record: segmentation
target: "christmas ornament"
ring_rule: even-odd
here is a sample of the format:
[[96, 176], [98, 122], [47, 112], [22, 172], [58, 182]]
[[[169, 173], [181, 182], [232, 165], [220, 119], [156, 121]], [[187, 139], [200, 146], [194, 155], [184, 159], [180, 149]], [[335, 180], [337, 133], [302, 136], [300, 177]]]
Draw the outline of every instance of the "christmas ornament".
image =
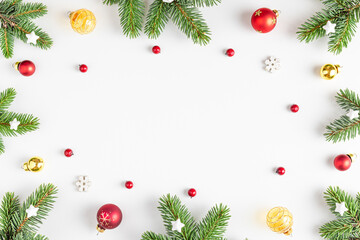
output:
[[74, 31], [79, 33], [82, 34], [87, 34], [93, 31], [96, 25], [96, 19], [93, 13], [90, 11], [86, 9], [80, 9], [69, 14], [70, 22], [70, 23]]
[[331, 21], [327, 21], [326, 25], [323, 26], [323, 28], [326, 32], [327, 35], [331, 33], [335, 33], [335, 30], [336, 24], [331, 23]]
[[230, 49], [227, 50], [226, 53], [227, 56], [231, 57], [235, 55], [235, 51], [234, 50], [230, 48]]
[[260, 8], [254, 12], [251, 19], [251, 23], [253, 27], [257, 32], [262, 33], [267, 33], [271, 31], [275, 28], [277, 21], [277, 17], [279, 16], [279, 12], [276, 10], [272, 10], [268, 8]]
[[33, 157], [27, 162], [23, 164], [23, 168], [25, 171], [38, 172], [42, 170], [44, 166], [44, 162], [42, 158], [38, 157]]
[[105, 205], [104, 205], [98, 210], [97, 215], [97, 219], [98, 223], [97, 228], [98, 232], [102, 233], [103, 232], [107, 229], [112, 229], [118, 227], [121, 222], [123, 217], [120, 208], [113, 204], [107, 204]]
[[27, 43], [31, 43], [35, 45], [37, 44], [37, 41], [40, 37], [36, 35], [36, 34], [34, 31], [28, 34], [26, 34], [27, 39]]
[[34, 46], [38, 47], [42, 49], [47, 49], [51, 47], [52, 43], [52, 39], [42, 29], [35, 25], [32, 21], [34, 19], [42, 16], [47, 13], [47, 7], [42, 3], [33, 3], [28, 1], [24, 2], [19, 0], [1, 0], [0, 3], [0, 47], [5, 58], [12, 58], [14, 49], [15, 38], [27, 43], [30, 43]]
[[10, 127], [10, 129], [13, 130], [18, 130], [18, 127], [20, 123], [20, 121], [18, 121], [15, 117], [10, 123], [9, 121]]
[[345, 202], [340, 202], [342, 203], [336, 203], [336, 207], [334, 211], [337, 212], [342, 216], [343, 216], [344, 212], [348, 211], [348, 210], [345, 205]]
[[197, 193], [195, 189], [193, 188], [192, 188], [188, 190], [188, 194], [191, 198], [196, 196]]
[[355, 118], [359, 118], [359, 112], [360, 114], [359, 110], [354, 111], [353, 109], [350, 109], [348, 113], [345, 115], [348, 116], [351, 120]]
[[265, 68], [268, 72], [273, 73], [275, 71], [280, 69], [280, 60], [279, 58], [271, 57], [269, 59], [265, 60], [266, 67]]
[[131, 181], [126, 181], [125, 186], [127, 189], [132, 189], [133, 187], [133, 182]]
[[54, 204], [57, 192], [57, 188], [51, 184], [43, 184], [30, 195], [29, 195], [24, 203], [20, 203], [19, 196], [17, 196], [12, 192], [6, 192], [2, 199], [1, 204], [0, 218], [3, 224], [0, 224], [1, 240], [43, 240], [48, 239], [47, 237], [42, 235], [37, 232], [43, 222], [50, 212]]
[[77, 183], [76, 181], [76, 185], [77, 187], [79, 192], [87, 192], [89, 187], [91, 186], [91, 182], [88, 176], [79, 176], [78, 179]]
[[20, 62], [16, 62], [14, 65], [15, 69], [19, 71], [23, 76], [29, 76], [33, 75], [36, 69], [35, 64], [32, 62], [28, 60], [27, 60]]
[[38, 207], [34, 207], [33, 205], [29, 205], [31, 206], [27, 209], [26, 210], [27, 215], [25, 216], [28, 218], [36, 216], [39, 209]]
[[291, 235], [292, 231], [293, 219], [293, 217], [289, 210], [284, 207], [275, 207], [269, 211], [266, 218], [268, 227], [273, 231], [279, 233], [281, 233], [287, 235]]
[[74, 155], [72, 150], [68, 148], [68, 150], [67, 148], [64, 152], [64, 154], [66, 157], [70, 157]]
[[159, 46], [155, 46], [152, 48], [152, 52], [155, 54], [159, 54], [161, 51], [160, 47]]
[[197, 240], [215, 240], [225, 239], [224, 236], [230, 217], [230, 209], [226, 206], [222, 204], [216, 205], [208, 211], [207, 215], [197, 224], [186, 206], [181, 203], [180, 199], [176, 196], [170, 196], [169, 194], [160, 198], [158, 208], [164, 221], [168, 236], [148, 231], [142, 234], [141, 240], [151, 240], [149, 239], [158, 240], [182, 239]]
[[290, 110], [294, 113], [298, 112], [299, 110], [299, 106], [295, 104], [293, 104], [290, 108]]
[[356, 159], [356, 154], [340, 154], [342, 155], [338, 155], [334, 160], [334, 164], [335, 168], [339, 170], [340, 171], [344, 171], [348, 170], [351, 166], [353, 160]]
[[338, 65], [329, 64], [325, 64], [321, 69], [320, 71], [320, 75], [323, 79], [328, 80], [332, 80], [339, 72], [339, 70], [340, 66]]
[[286, 168], [281, 167], [277, 168], [276, 173], [280, 175], [284, 175], [285, 173], [285, 169]]
[[78, 66], [80, 67], [79, 68], [80, 72], [84, 73], [88, 71], [88, 69], [87, 65], [83, 64], [82, 64]]
[[171, 221], [172, 227], [172, 231], [176, 231], [181, 232], [182, 229], [185, 225], [182, 223], [181, 222], [179, 218], [175, 221]]

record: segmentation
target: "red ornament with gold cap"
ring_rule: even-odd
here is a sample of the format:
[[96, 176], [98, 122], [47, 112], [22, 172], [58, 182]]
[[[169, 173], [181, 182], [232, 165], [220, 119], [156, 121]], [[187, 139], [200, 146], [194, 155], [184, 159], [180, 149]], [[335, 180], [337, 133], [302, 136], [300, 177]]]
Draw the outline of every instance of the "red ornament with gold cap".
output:
[[336, 169], [340, 171], [344, 171], [348, 170], [351, 166], [353, 160], [356, 159], [357, 155], [355, 154], [340, 154], [342, 155], [338, 155], [334, 160], [334, 165]]
[[251, 23], [253, 27], [257, 32], [262, 33], [267, 33], [273, 30], [275, 27], [277, 23], [277, 18], [279, 15], [279, 11], [275, 10], [272, 10], [268, 8], [260, 8], [254, 12], [251, 19]]
[[98, 223], [97, 228], [98, 232], [102, 233], [103, 232], [107, 229], [113, 229], [119, 226], [122, 220], [122, 212], [119, 207], [113, 204], [105, 204], [98, 210], [97, 215], [97, 219]]
[[29, 76], [33, 75], [36, 69], [35, 65], [32, 61], [28, 60], [25, 60], [21, 62], [17, 62], [14, 64], [14, 68], [20, 72], [23, 76]]

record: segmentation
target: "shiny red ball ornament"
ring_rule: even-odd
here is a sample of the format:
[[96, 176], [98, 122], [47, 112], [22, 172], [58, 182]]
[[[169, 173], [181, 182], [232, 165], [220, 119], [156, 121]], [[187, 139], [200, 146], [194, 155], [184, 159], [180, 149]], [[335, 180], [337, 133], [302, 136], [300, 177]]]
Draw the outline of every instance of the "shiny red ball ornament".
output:
[[67, 157], [70, 157], [74, 155], [72, 150], [71, 149], [67, 149], [64, 151], [64, 155]]
[[84, 73], [88, 71], [88, 69], [87, 65], [83, 64], [82, 64], [78, 66], [80, 67], [79, 68], [80, 72]]
[[125, 187], [128, 189], [132, 189], [133, 187], [133, 182], [132, 181], [128, 181], [125, 183]]
[[191, 198], [196, 196], [197, 193], [195, 189], [193, 188], [192, 188], [188, 190], [188, 194]]
[[105, 231], [107, 229], [113, 229], [119, 226], [121, 222], [123, 217], [122, 212], [119, 207], [113, 204], [105, 204], [107, 205], [104, 205], [98, 210], [97, 215], [97, 222], [98, 220], [97, 230], [101, 233]]
[[227, 56], [231, 57], [235, 55], [235, 51], [234, 50], [230, 48], [230, 49], [227, 50], [226, 53]]
[[155, 46], [152, 48], [152, 52], [155, 54], [159, 54], [161, 51], [160, 47], [159, 46]]
[[338, 155], [334, 160], [334, 165], [336, 169], [340, 171], [344, 171], [348, 170], [351, 166], [352, 161], [356, 155], [352, 154], [340, 154], [342, 155]]
[[19, 71], [23, 76], [28, 76], [26, 77], [33, 75], [36, 69], [35, 65], [32, 61], [28, 60], [27, 60], [20, 62], [16, 62], [14, 66], [15, 66], [15, 69]]
[[285, 168], [283, 167], [278, 167], [276, 171], [276, 173], [280, 175], [284, 175], [285, 173]]
[[272, 10], [268, 8], [260, 8], [254, 12], [251, 19], [251, 23], [253, 27], [257, 32], [262, 33], [267, 33], [271, 31], [275, 28], [277, 22], [277, 18], [279, 14], [277, 10]]
[[293, 104], [290, 108], [291, 111], [295, 113], [299, 111], [299, 106], [295, 104]]

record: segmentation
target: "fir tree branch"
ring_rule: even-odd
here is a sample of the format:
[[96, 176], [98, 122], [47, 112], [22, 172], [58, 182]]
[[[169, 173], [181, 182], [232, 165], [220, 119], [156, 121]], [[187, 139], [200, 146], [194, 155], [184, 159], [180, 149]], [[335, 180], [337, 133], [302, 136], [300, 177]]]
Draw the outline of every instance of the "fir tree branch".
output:
[[172, 238], [159, 234], [156, 234], [152, 232], [146, 232], [142, 235], [141, 240], [172, 240]]
[[142, 29], [143, 19], [145, 10], [145, 6], [143, 2], [143, 0], [124, 0], [119, 3], [119, 9], [120, 23], [123, 29], [124, 35], [131, 38], [135, 38], [139, 36]]
[[[28, 132], [34, 131], [38, 129], [39, 125], [39, 119], [30, 114], [21, 114], [10, 112], [5, 112], [0, 115], [0, 133], [4, 136], [13, 136], [22, 135]], [[17, 130], [11, 129], [10, 128], [10, 122], [16, 118], [20, 123], [18, 126]]]
[[16, 13], [13, 16], [18, 19], [21, 20], [34, 19], [43, 16], [47, 13], [47, 6], [41, 3], [24, 3], [26, 4], [19, 5], [19, 6]]
[[0, 135], [0, 154], [1, 154], [5, 152], [5, 148], [2, 137]]
[[351, 110], [349, 109], [356, 110], [360, 110], [360, 99], [359, 97], [355, 92], [348, 89], [342, 90], [341, 88], [340, 90], [337, 94], [336, 98], [336, 102], [345, 110]]
[[16, 92], [15, 89], [11, 88], [9, 88], [0, 93], [0, 113], [7, 110], [10, 106], [11, 104], [14, 100], [16, 96]]
[[219, 206], [217, 205], [210, 210], [206, 216], [201, 222], [198, 227], [198, 234], [199, 232], [198, 238], [199, 240], [203, 240], [220, 239], [222, 238], [226, 230], [227, 224], [231, 216], [230, 215], [230, 209], [226, 206], [225, 206], [221, 204]]
[[7, 28], [1, 28], [1, 25], [0, 27], [0, 45], [3, 55], [7, 58], [9, 58], [13, 56], [14, 41], [14, 37], [10, 34]]
[[334, 143], [341, 141], [344, 141], [349, 140], [355, 138], [359, 134], [360, 134], [360, 118], [350, 119], [348, 116], [344, 115], [339, 118], [326, 127], [327, 132], [323, 135], [325, 136], [327, 141], [331, 141]]
[[125, 1], [123, 0], [104, 0], [103, 3], [103, 4], [110, 5], [118, 4], [122, 1]]
[[[192, 4], [196, 7], [208, 7], [215, 6], [221, 3], [221, 0], [191, 0]], [[179, 0], [182, 1], [187, 1], [188, 3], [188, 0]]]
[[20, 206], [19, 199], [13, 194], [15, 193], [6, 193], [2, 200], [2, 202], [0, 210], [0, 227], [4, 234], [4, 238], [10, 239], [14, 233], [16, 229], [13, 228], [13, 217], [15, 213], [19, 210]]
[[149, 38], [154, 39], [158, 38], [164, 29], [167, 22], [168, 22], [169, 18], [167, 11], [168, 9], [168, 5], [170, 4], [165, 3], [161, 0], [155, 0], [150, 6], [144, 30], [145, 33]]

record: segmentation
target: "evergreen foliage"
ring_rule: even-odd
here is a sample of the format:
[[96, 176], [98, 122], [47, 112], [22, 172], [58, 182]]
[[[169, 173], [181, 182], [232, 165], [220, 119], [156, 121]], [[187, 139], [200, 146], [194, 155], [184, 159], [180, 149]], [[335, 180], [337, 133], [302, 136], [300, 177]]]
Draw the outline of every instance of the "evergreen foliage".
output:
[[[329, 187], [324, 194], [324, 197], [329, 207], [331, 212], [336, 216], [336, 220], [333, 220], [325, 224], [320, 227], [320, 234], [324, 239], [335, 240], [351, 240], [360, 239], [360, 196], [359, 192], [355, 198], [346, 193], [338, 187]], [[345, 205], [348, 210], [341, 216], [338, 212], [335, 212], [336, 207], [336, 203], [341, 203], [345, 201]]]
[[[15, 89], [10, 88], [0, 93], [0, 154], [4, 153], [5, 149], [2, 138], [2, 136], [8, 136], [12, 137], [24, 134], [28, 132], [37, 130], [39, 125], [39, 119], [30, 114], [24, 114], [11, 112], [7, 111], [11, 104], [15, 100], [16, 93]], [[16, 118], [20, 123], [18, 126], [17, 130], [10, 129], [10, 122]]]
[[[327, 141], [331, 141], [334, 143], [341, 141], [344, 141], [355, 138], [360, 132], [360, 116], [352, 119], [348, 115], [343, 115], [338, 119], [331, 123], [326, 127], [326, 131], [325, 136]], [[341, 90], [337, 93], [336, 100], [342, 109], [348, 111], [352, 110], [356, 111], [360, 111], [360, 98], [355, 92], [348, 89], [344, 89], [346, 90]]]
[[338, 54], [342, 52], [343, 48], [346, 48], [354, 36], [356, 31], [356, 25], [359, 21], [360, 17], [360, 0], [321, 0], [325, 7], [322, 11], [316, 13], [303, 24], [299, 28], [297, 33], [299, 41], [304, 41], [308, 43], [317, 39], [325, 36], [326, 33], [323, 27], [329, 21], [334, 24], [336, 24], [335, 33], [329, 33], [328, 51], [333, 53]]
[[42, 49], [49, 49], [52, 44], [52, 40], [47, 33], [46, 33], [40, 28], [35, 25], [31, 20], [42, 16], [47, 13], [47, 9], [45, 5], [41, 3], [22, 3], [22, 0], [2, 0], [0, 3], [0, 47], [5, 58], [9, 58], [13, 57], [14, 41], [16, 37], [26, 43], [28, 39], [26, 35], [34, 32], [39, 38], [36, 43], [37, 44], [30, 43], [31, 45], [39, 47]]
[[[29, 196], [23, 204], [20, 204], [19, 198], [13, 193], [6, 193], [2, 200], [0, 211], [0, 240], [43, 240], [48, 239], [45, 237], [36, 233], [43, 220], [48, 216], [48, 214], [53, 207], [55, 196], [57, 189], [53, 184], [44, 184], [39, 186], [39, 188]], [[27, 217], [26, 211], [31, 205], [39, 209], [36, 216]]]
[[[158, 208], [161, 213], [168, 236], [148, 231], [142, 235], [141, 240], [171, 240], [175, 239], [180, 240], [182, 239], [187, 240], [221, 240], [225, 239], [223, 236], [226, 230], [230, 216], [230, 209], [222, 204], [214, 206], [207, 214], [200, 223], [197, 223], [188, 210], [185, 205], [182, 205], [180, 199], [176, 196], [171, 197], [170, 194], [162, 197], [159, 202], [160, 206]], [[179, 219], [184, 225], [181, 232], [175, 231], [172, 230], [172, 222]]]

